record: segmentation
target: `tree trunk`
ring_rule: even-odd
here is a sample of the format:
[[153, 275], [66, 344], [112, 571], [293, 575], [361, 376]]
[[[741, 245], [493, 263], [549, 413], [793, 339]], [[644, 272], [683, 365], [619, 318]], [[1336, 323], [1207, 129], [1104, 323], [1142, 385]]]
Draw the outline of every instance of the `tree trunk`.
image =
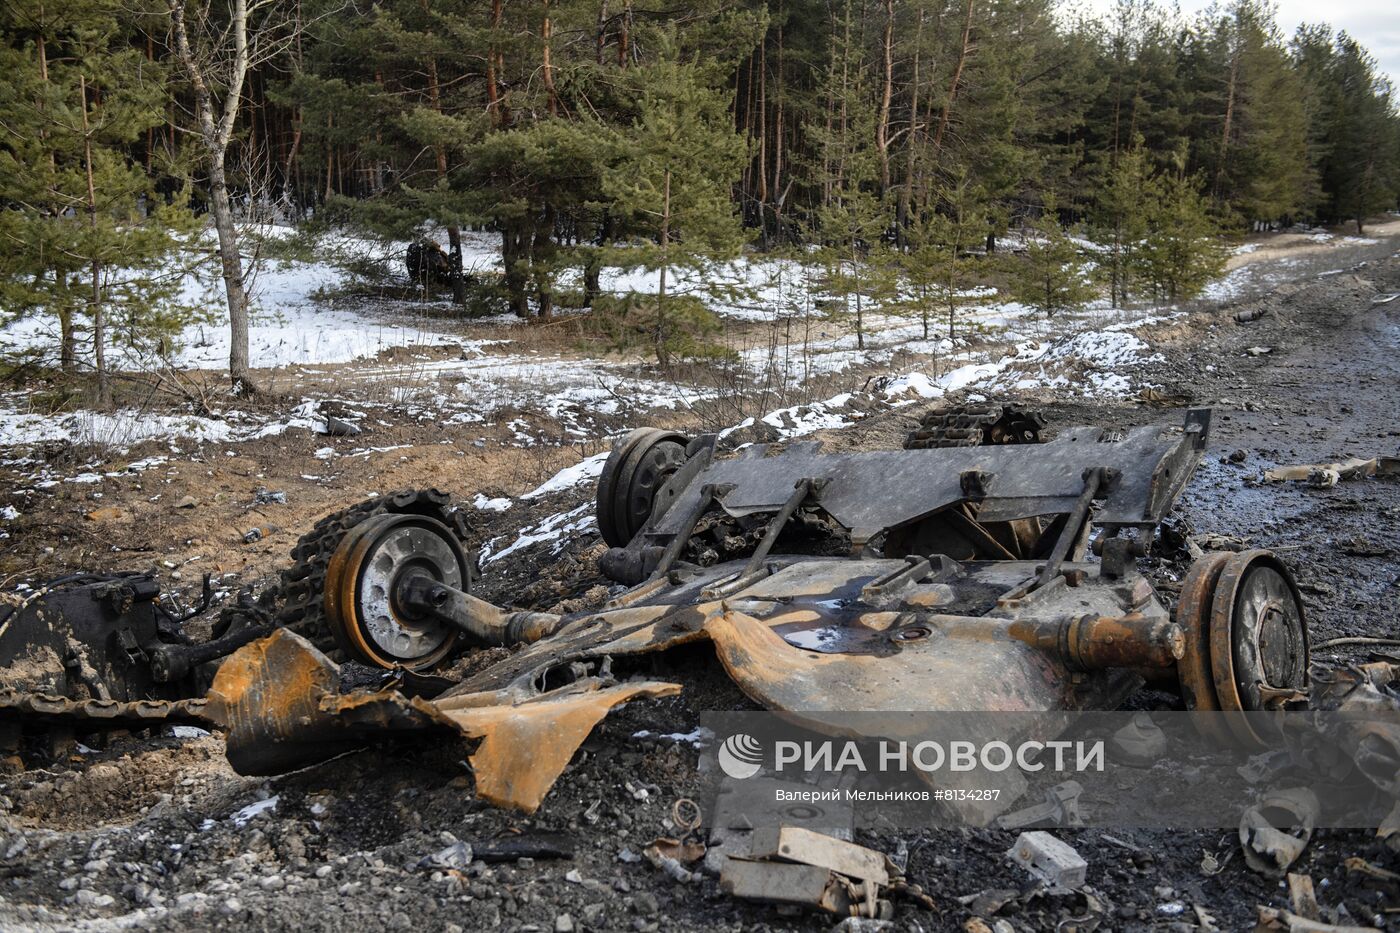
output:
[[833, 187], [832, 137], [834, 125], [836, 87], [834, 78], [835, 72], [835, 44], [837, 32], [837, 24], [833, 13], [830, 46], [831, 50], [830, 73], [827, 80], [827, 90], [825, 124], [825, 133], [822, 146], [822, 195], [821, 206], [826, 207], [830, 205]]
[[[447, 226], [449, 244], [449, 259], [451, 263], [453, 296], [454, 304], [461, 305], [465, 303], [465, 278], [463, 274], [461, 259], [462, 255], [460, 227], [454, 223]], [[437, 113], [442, 114], [441, 93], [436, 59], [430, 55], [426, 63], [430, 106]], [[444, 145], [435, 145], [434, 150], [436, 171], [439, 180], [446, 180], [448, 173], [448, 158]], [[491, 76], [492, 69], [488, 66], [488, 96], [494, 89], [494, 81]], [[428, 12], [427, 0], [421, 0], [420, 4], [424, 12]]]
[[248, 0], [232, 0], [229, 30], [234, 45], [230, 75], [220, 113], [216, 121], [212, 94], [191, 45], [186, 27], [183, 0], [167, 0], [175, 37], [177, 55], [191, 81], [211, 187], [211, 211], [214, 216], [230, 320], [231, 341], [229, 371], [235, 392], [245, 396], [257, 393], [249, 370], [248, 299], [244, 286], [242, 260], [228, 195], [225, 167], [225, 158], [236, 120], [249, 63], [249, 48], [247, 30]]
[[600, 67], [604, 62], [604, 57], [606, 42], [606, 32], [609, 15], [609, 0], [602, 0], [599, 7], [596, 30], [596, 62]]
[[[58, 307], [57, 312], [60, 328], [60, 369], [64, 374], [71, 375], [76, 371], [76, 337], [72, 309], [65, 303]], [[67, 274], [55, 269], [55, 281], [58, 295], [67, 295]]]
[[[282, 202], [285, 210], [290, 212], [300, 193], [294, 182], [296, 161], [303, 135], [303, 109], [298, 105], [292, 111], [292, 139], [283, 159], [282, 172]], [[295, 7], [295, 40], [292, 47], [292, 71], [294, 76], [301, 74], [303, 59], [301, 39], [301, 1], [297, 0]]]
[[842, 75], [840, 88], [839, 117], [840, 144], [838, 150], [835, 188], [840, 189], [844, 187], [846, 160], [849, 143], [847, 136], [850, 77], [850, 41], [851, 27], [850, 2], [846, 7], [846, 17], [844, 27], [844, 36], [842, 48]]
[[630, 32], [633, 20], [632, 0], [627, 0], [624, 6], [618, 44], [618, 63], [620, 67], [625, 68], [630, 54]]
[[242, 260], [228, 193], [223, 154], [219, 153], [210, 163], [211, 208], [218, 237], [221, 267], [230, 319], [230, 376], [236, 391], [244, 395], [256, 393], [250, 374], [248, 300], [244, 283]]
[[527, 280], [521, 266], [525, 259], [524, 252], [529, 233], [522, 221], [514, 220], [502, 226], [502, 254], [504, 266], [504, 279], [509, 303], [513, 312], [523, 320], [529, 318], [529, 303], [527, 291]]
[[292, 139], [283, 164], [283, 201], [286, 208], [291, 208], [295, 201], [294, 192], [296, 188], [294, 182], [296, 161], [303, 135], [303, 113], [301, 108], [297, 107], [294, 112], [292, 120]]
[[541, 0], [543, 11], [541, 30], [541, 39], [542, 47], [541, 56], [542, 80], [547, 93], [547, 108], [550, 116], [559, 116], [559, 103], [553, 75], [551, 52], [552, 25], [549, 13], [549, 0]]
[[1232, 53], [1227, 88], [1226, 106], [1214, 190], [1215, 197], [1218, 201], [1224, 198], [1224, 180], [1232, 126], [1235, 103], [1240, 52], [1239, 47], [1240, 40], [1237, 34], [1235, 48]]
[[970, 34], [973, 20], [974, 0], [967, 0], [965, 20], [958, 56], [946, 98], [932, 142], [932, 150], [935, 158], [939, 153], [950, 118], [951, 112], [959, 90], [961, 77], [970, 49]]
[[[584, 287], [584, 304], [591, 309], [601, 293], [600, 279], [601, 275], [601, 259], [596, 248], [587, 252], [583, 271]], [[605, 209], [598, 235], [596, 246], [601, 247], [611, 241], [613, 228], [612, 214]]]
[[760, 222], [768, 197], [768, 179], [767, 168], [768, 156], [767, 133], [766, 38], [759, 45], [758, 74], [758, 187], [757, 193], [760, 210]]
[[881, 168], [881, 190], [882, 194], [888, 191], [891, 179], [889, 149], [889, 125], [893, 88], [893, 48], [894, 4], [893, 0], [885, 0], [886, 17], [883, 36], [883, 76], [881, 97], [878, 116], [876, 122], [876, 146]]
[[334, 194], [334, 147], [330, 140], [329, 135], [334, 126], [334, 114], [327, 114], [327, 138], [326, 161], [324, 173], [323, 203], [329, 200]]
[[102, 266], [96, 243], [97, 219], [92, 143], [87, 110], [87, 91], [85, 75], [80, 75], [80, 101], [88, 204], [87, 209], [91, 228], [94, 232], [93, 253], [91, 260], [91, 278], [92, 296], [90, 300], [90, 312], [92, 319], [95, 370], [97, 375], [98, 405], [106, 410], [112, 406], [111, 387], [105, 359], [103, 307], [101, 282]]
[[666, 344], [666, 333], [664, 312], [666, 295], [671, 212], [671, 170], [667, 168], [664, 174], [662, 215], [660, 233], [661, 263], [659, 273], [655, 334], [655, 349], [659, 365], [666, 366], [669, 362], [669, 354]]
[[919, 133], [918, 129], [922, 35], [925, 21], [925, 11], [921, 8], [917, 27], [912, 64], [910, 114], [910, 119], [906, 149], [906, 164], [905, 181], [899, 192], [896, 215], [897, 225], [901, 238], [909, 223], [910, 206], [915, 178]]
[[[743, 83], [744, 94], [742, 100], [743, 122], [741, 128], [746, 142], [752, 142], [754, 134], [754, 67], [755, 53], [751, 51], [747, 59], [746, 77]], [[748, 203], [752, 195], [753, 158], [749, 158], [742, 167], [739, 183], [744, 216], [748, 216]], [[739, 98], [737, 93], [739, 70], [736, 68], [736, 92], [735, 103], [736, 119], [739, 109]]]
[[856, 323], [857, 349], [864, 350], [863, 306], [861, 288], [859, 258], [857, 245], [858, 233], [853, 227], [851, 231], [851, 251], [852, 275], [855, 286], [854, 290], [856, 313], [855, 317]]
[[782, 20], [780, 19], [777, 31], [778, 54], [777, 65], [777, 98], [774, 125], [772, 196], [774, 204], [775, 236], [781, 243], [782, 238], [781, 219], [783, 196], [781, 185], [783, 154], [784, 88], [784, 41]]
[[544, 209], [543, 214], [535, 223], [531, 248], [531, 266], [535, 283], [540, 318], [546, 320], [552, 317], [553, 304], [552, 267], [555, 250], [553, 236], [556, 216], [553, 205], [547, 204]]
[[[60, 328], [60, 368], [63, 373], [70, 376], [76, 371], [76, 340], [72, 309], [63, 303], [57, 310]], [[46, 23], [42, 4], [37, 10], [37, 23], [39, 30], [35, 40], [40, 82], [46, 86], [49, 81], [46, 39], [43, 31]], [[47, 127], [42, 124], [38, 136], [52, 171], [56, 169], [56, 156], [52, 148], [47, 145], [48, 133]], [[55, 269], [55, 282], [57, 295], [66, 295], [67, 274]], [[35, 102], [36, 109], [42, 114], [47, 114], [44, 100], [41, 95]], [[44, 207], [45, 216], [54, 216], [59, 213], [50, 204]]]
[[487, 51], [486, 78], [487, 107], [492, 126], [497, 127], [503, 126], [507, 120], [499, 89], [500, 73], [501, 69], [500, 56], [496, 44], [496, 32], [500, 26], [502, 14], [502, 0], [493, 0], [491, 25], [492, 37]]

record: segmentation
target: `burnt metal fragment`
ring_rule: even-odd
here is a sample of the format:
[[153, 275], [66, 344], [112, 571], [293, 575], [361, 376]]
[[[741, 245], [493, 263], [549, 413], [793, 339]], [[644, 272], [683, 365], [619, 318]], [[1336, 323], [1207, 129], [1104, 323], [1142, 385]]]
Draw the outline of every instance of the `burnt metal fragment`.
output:
[[47, 754], [61, 753], [73, 737], [103, 731], [146, 728], [168, 722], [209, 725], [216, 721], [200, 697], [208, 680], [199, 667], [270, 631], [255, 625], [228, 625], [222, 637], [207, 645], [192, 645], [181, 630], [182, 622], [208, 608], [210, 588], [206, 579], [202, 604], [190, 613], [179, 613], [162, 599], [158, 582], [149, 574], [76, 574], [49, 581], [14, 604], [0, 607], [0, 758], [16, 757], [29, 739]]

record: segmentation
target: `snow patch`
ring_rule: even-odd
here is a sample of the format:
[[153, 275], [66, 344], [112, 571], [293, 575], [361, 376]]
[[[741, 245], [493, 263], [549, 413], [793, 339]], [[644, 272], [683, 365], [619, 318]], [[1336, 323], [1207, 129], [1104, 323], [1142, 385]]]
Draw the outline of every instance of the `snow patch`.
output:
[[534, 499], [570, 488], [598, 478], [601, 474], [610, 452], [603, 452], [587, 458], [574, 465], [561, 470], [543, 484], [519, 497], [525, 499]]
[[520, 533], [516, 540], [504, 549], [493, 553], [491, 549], [493, 542], [489, 542], [483, 550], [479, 563], [482, 567], [500, 560], [522, 549], [543, 543], [554, 542], [553, 554], [558, 554], [567, 543], [568, 537], [596, 529], [596, 518], [592, 513], [593, 503], [589, 502], [565, 512], [555, 513], [536, 525]]
[[500, 512], [508, 510], [514, 502], [509, 498], [504, 497], [488, 498], [478, 491], [475, 496], [473, 503], [474, 508], [485, 511], [495, 511]]
[[242, 808], [233, 814], [230, 819], [234, 825], [241, 828], [263, 814], [274, 811], [278, 805], [281, 795], [274, 795], [266, 799], [257, 801]]

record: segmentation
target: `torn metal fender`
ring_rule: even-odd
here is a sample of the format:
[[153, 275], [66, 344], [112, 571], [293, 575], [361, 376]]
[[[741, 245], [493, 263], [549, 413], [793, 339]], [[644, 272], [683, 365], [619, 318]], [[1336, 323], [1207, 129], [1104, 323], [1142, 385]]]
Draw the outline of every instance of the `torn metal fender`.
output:
[[480, 742], [468, 757], [480, 796], [494, 804], [534, 812], [594, 726], [613, 708], [635, 698], [677, 695], [679, 684], [645, 681], [612, 685], [591, 677], [516, 703], [509, 692], [475, 693], [427, 701], [390, 690], [338, 693], [339, 668], [302, 637], [284, 629], [239, 650], [220, 668], [209, 697], [227, 724], [227, 756], [235, 771], [249, 775], [277, 774], [322, 761], [377, 739], [397, 737], [416, 732], [442, 731]]
[[475, 775], [477, 794], [492, 804], [534, 812], [595, 725], [615, 707], [636, 698], [653, 698], [680, 694], [680, 684], [643, 681], [602, 687], [595, 681], [583, 681], [517, 705], [470, 705], [470, 697], [448, 698], [433, 704], [439, 714], [452, 721], [467, 738], [482, 740], [469, 760]]
[[338, 693], [338, 667], [304, 638], [286, 629], [277, 629], [272, 635], [240, 648], [220, 666], [209, 693], [209, 705], [225, 722], [227, 758], [236, 772], [247, 775], [279, 774], [321, 761], [366, 743], [376, 735], [455, 728], [451, 721], [439, 716], [426, 702], [391, 691]]
[[821, 653], [793, 646], [763, 621], [726, 607], [709, 614], [704, 626], [728, 675], [748, 697], [768, 709], [787, 711], [887, 712], [911, 709], [980, 712], [1046, 711], [1078, 708], [1068, 672], [1050, 654], [1015, 639], [994, 637], [995, 626], [1008, 620], [929, 616], [926, 626], [910, 632], [900, 643], [900, 652], [890, 655]]

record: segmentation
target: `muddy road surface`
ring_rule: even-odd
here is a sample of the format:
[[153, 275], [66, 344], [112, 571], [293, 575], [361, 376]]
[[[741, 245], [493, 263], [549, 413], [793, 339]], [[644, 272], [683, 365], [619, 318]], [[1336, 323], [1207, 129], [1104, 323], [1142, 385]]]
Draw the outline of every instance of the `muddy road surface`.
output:
[[[671, 804], [696, 790], [698, 752], [682, 738], [696, 727], [700, 710], [750, 708], [703, 647], [658, 659], [656, 673], [688, 684], [682, 697], [630, 705], [601, 723], [534, 817], [490, 809], [474, 798], [462, 747], [377, 747], [273, 780], [243, 779], [229, 771], [218, 736], [125, 737], [59, 764], [0, 779], [0, 930], [544, 930], [826, 930], [834, 919], [818, 914], [788, 914], [724, 897], [713, 878], [681, 884], [636, 857], [654, 837], [673, 834]], [[1375, 303], [1400, 288], [1400, 262], [1392, 260], [1280, 289], [1262, 298], [1171, 318], [1142, 333], [1160, 355], [1148, 372], [1146, 402], [1062, 403], [1050, 396], [1032, 397], [1054, 425], [1178, 423], [1185, 407], [1210, 406], [1216, 411], [1211, 448], [1174, 518], [1179, 535], [1224, 535], [1217, 544], [1276, 548], [1298, 573], [1317, 644], [1339, 636], [1400, 636], [1400, 480], [1358, 478], [1323, 489], [1261, 481], [1270, 466], [1400, 454], [1400, 301]], [[1088, 887], [1072, 896], [1026, 895], [1027, 877], [1003, 858], [1014, 833], [970, 830], [860, 836], [857, 840], [887, 852], [908, 850], [908, 876], [933, 896], [937, 911], [899, 900], [892, 930], [963, 930], [975, 911], [998, 930], [1252, 930], [1258, 905], [1287, 906], [1286, 888], [1247, 869], [1232, 832], [1065, 831], [1058, 833], [1088, 860]], [[1326, 916], [1342, 923], [1400, 929], [1394, 892], [1367, 886], [1344, 868], [1350, 856], [1398, 870], [1397, 859], [1369, 831], [1319, 832], [1293, 871], [1311, 874]], [[560, 554], [523, 552], [485, 580], [491, 597], [542, 606], [598, 598], [596, 535], [583, 535]], [[418, 860], [456, 840], [539, 839], [543, 833], [566, 842], [573, 857], [473, 865], [461, 874], [417, 868]], [[849, 448], [898, 445], [923, 406], [878, 412], [853, 427], [817, 436]], [[1154, 579], [1170, 594], [1186, 564], [1165, 559], [1153, 567]], [[1316, 649], [1314, 662], [1330, 665], [1366, 655], [1363, 647]], [[541, 514], [582, 504], [590, 491], [580, 488], [536, 505]], [[1132, 702], [1165, 707], [1172, 699], [1146, 692]], [[1252, 323], [1236, 323], [1237, 312], [1265, 311]], [[959, 899], [1000, 890], [975, 905]]]

